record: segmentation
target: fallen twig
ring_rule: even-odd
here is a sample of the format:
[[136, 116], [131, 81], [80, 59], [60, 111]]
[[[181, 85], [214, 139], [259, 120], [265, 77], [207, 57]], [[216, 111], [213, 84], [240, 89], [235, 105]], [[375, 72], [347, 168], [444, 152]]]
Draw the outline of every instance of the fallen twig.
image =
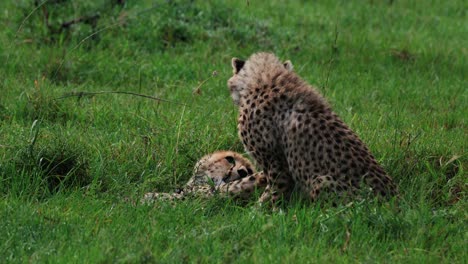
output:
[[201, 89], [202, 85], [203, 85], [208, 81], [214, 77], [215, 77], [219, 74], [218, 73], [215, 69], [210, 77], [204, 80], [193, 90], [193, 94], [197, 94], [200, 95], [201, 93]]
[[183, 106], [186, 106], [186, 104], [180, 103], [175, 102], [155, 97], [147, 95], [124, 91], [100, 91], [96, 92], [72, 92], [64, 95], [60, 97], [55, 98], [52, 100], [60, 100], [65, 99], [71, 97], [78, 97], [80, 98], [86, 96], [92, 96], [102, 94], [123, 94], [137, 96], [154, 100], [161, 102], [164, 102], [171, 103]]

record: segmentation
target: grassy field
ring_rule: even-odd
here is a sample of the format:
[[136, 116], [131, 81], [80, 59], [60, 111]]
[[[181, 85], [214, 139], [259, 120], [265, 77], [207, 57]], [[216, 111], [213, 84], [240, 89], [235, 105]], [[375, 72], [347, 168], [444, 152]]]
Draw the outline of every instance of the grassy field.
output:
[[[466, 263], [468, 234], [467, 173], [468, 114], [467, 5], [464, 1], [385, 1], [381, 0], [303, 1], [186, 1], [143, 0], [139, 1], [70, 1], [64, 0], [34, 1], [21, 0], [0, 2], [0, 220], [0, 262], [115, 263], [183, 263], [187, 262], [294, 263]], [[289, 203], [280, 213], [250, 205], [241, 206], [230, 200], [219, 199], [182, 201], [174, 206], [162, 203], [152, 206], [135, 203], [148, 191], [170, 191], [183, 185], [190, 176], [194, 163], [204, 154], [221, 149], [244, 151], [236, 130], [237, 110], [231, 101], [226, 83], [231, 74], [230, 60], [233, 56], [244, 58], [257, 51], [270, 51], [293, 62], [297, 73], [324, 93], [337, 112], [364, 140], [384, 167], [400, 186], [401, 198], [396, 202], [380, 204], [367, 201], [332, 208], [318, 204]], [[84, 92], [130, 92], [154, 96], [168, 101], [157, 101], [125, 94], [101, 94], [66, 97]]]

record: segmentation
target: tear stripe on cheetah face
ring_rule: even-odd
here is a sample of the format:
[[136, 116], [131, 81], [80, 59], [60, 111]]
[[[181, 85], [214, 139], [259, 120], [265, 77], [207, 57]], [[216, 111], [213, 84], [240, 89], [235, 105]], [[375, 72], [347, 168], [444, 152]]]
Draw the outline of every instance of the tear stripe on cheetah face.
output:
[[239, 106], [238, 130], [245, 148], [262, 168], [269, 183], [260, 201], [272, 200], [273, 203], [280, 197], [288, 198], [295, 186], [313, 201], [320, 192], [351, 193], [366, 186], [371, 187], [374, 193], [383, 196], [391, 196], [397, 193], [397, 189], [392, 180], [376, 161], [366, 146], [350, 128], [332, 111], [330, 106], [320, 94], [303, 80], [273, 54], [265, 53], [256, 53], [244, 62], [235, 58], [232, 61], [234, 75], [227, 81], [234, 103]]
[[266, 185], [266, 181], [262, 173], [255, 173], [255, 170], [251, 162], [238, 153], [230, 151], [219, 151], [205, 156], [198, 161], [195, 166], [193, 176], [179, 193], [147, 193], [142, 200], [143, 203], [150, 202], [156, 200], [172, 200], [183, 199], [187, 196], [193, 196], [210, 197], [217, 193], [223, 196], [230, 196], [243, 199], [248, 198], [253, 191]]

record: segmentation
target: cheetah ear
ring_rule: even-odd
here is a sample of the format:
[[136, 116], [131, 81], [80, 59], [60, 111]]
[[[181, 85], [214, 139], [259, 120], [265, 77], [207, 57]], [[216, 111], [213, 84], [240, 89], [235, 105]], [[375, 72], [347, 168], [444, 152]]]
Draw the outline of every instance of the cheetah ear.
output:
[[285, 68], [289, 71], [293, 71], [293, 65], [291, 61], [290, 60], [286, 60], [283, 64]]
[[236, 74], [242, 69], [245, 63], [245, 61], [239, 59], [234, 57], [233, 59], [232, 57], [232, 61], [233, 73]]

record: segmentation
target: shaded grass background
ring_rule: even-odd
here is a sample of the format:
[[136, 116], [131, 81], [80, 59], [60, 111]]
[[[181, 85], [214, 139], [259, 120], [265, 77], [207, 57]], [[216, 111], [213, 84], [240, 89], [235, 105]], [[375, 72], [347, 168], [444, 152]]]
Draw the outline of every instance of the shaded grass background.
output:
[[[466, 216], [467, 118], [466, 5], [461, 1], [313, 1], [302, 1], [259, 3], [252, 1], [127, 1], [122, 6], [111, 1], [83, 1], [50, 1], [37, 5], [29, 1], [5, 1], [1, 3], [0, 71], [0, 186], [2, 223], [0, 229], [2, 259], [9, 261], [106, 262], [186, 262], [199, 261], [246, 262], [288, 261], [336, 262], [466, 262]], [[284, 214], [240, 207], [231, 201], [185, 201], [173, 207], [163, 204], [154, 207], [131, 204], [148, 191], [170, 191], [184, 184], [190, 176], [194, 162], [204, 154], [220, 149], [243, 150], [236, 131], [236, 110], [229, 97], [226, 82], [231, 73], [230, 57], [244, 57], [260, 50], [267, 50], [292, 61], [298, 74], [319, 88], [342, 118], [357, 132], [400, 186], [401, 199], [397, 204], [358, 203], [348, 208], [329, 208], [318, 205], [291, 204]], [[175, 103], [158, 102], [124, 95], [102, 95], [54, 100], [71, 91], [129, 91], [164, 98]], [[82, 22], [61, 29], [62, 24], [77, 18], [92, 17], [98, 14], [99, 18], [89, 24]]]

